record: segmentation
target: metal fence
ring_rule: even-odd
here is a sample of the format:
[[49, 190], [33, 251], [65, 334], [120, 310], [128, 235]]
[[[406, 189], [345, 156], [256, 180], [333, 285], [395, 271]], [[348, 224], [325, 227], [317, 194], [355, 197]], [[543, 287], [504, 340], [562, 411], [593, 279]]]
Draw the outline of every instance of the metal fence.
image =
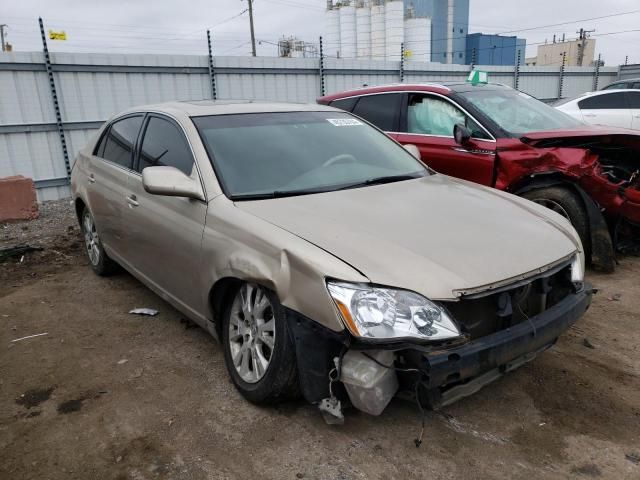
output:
[[[34, 178], [41, 201], [68, 196], [68, 169], [76, 154], [105, 120], [115, 113], [132, 106], [173, 100], [216, 99], [252, 99], [297, 102], [313, 102], [319, 95], [367, 85], [403, 82], [407, 83], [465, 80], [469, 72], [470, 66], [402, 61], [392, 62], [327, 58], [226, 57], [175, 55], [90, 54], [86, 53], [51, 53], [50, 58], [42, 53], [0, 53], [0, 177], [19, 174]], [[503, 83], [542, 99], [549, 100], [577, 95], [616, 80], [619, 74], [619, 67], [477, 67], [489, 72], [491, 81]]]

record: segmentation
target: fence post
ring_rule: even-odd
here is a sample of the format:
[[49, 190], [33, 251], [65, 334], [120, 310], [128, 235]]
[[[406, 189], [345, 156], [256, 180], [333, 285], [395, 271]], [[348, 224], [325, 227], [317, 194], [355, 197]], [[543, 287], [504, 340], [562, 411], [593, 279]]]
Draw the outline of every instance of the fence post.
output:
[[321, 35], [319, 38], [319, 52], [320, 56], [319, 61], [319, 65], [320, 87], [320, 92], [321, 96], [325, 96], [325, 87], [324, 64], [324, 59], [323, 42], [323, 38]]
[[514, 88], [515, 90], [519, 90], [519, 76], [520, 72], [521, 54], [521, 50], [518, 50], [517, 58], [517, 62], [514, 71]]
[[563, 52], [562, 57], [562, 64], [560, 69], [559, 84], [558, 95], [558, 99], [562, 99], [563, 94], [564, 80], [565, 71], [566, 57], [566, 52]]
[[67, 179], [69, 182], [71, 174], [71, 168], [64, 130], [56, 89], [55, 82], [50, 59], [43, 22], [42, 18], [39, 18], [39, 24], [43, 47], [46, 69], [48, 76], [51, 96], [52, 98], [56, 120], [56, 124], [62, 149], [63, 156], [65, 164]]
[[217, 92], [215, 74], [215, 70], [213, 58], [212, 45], [211, 39], [210, 30], [207, 30], [208, 55], [209, 76], [210, 80], [212, 100], [217, 100]]
[[404, 42], [401, 43], [400, 56], [401, 56], [400, 61], [400, 69], [399, 71], [400, 83], [404, 83], [404, 70], [405, 64], [404, 66], [405, 56], [405, 46]]
[[470, 70], [473, 71], [475, 67], [476, 61], [476, 49], [475, 46], [472, 50], [472, 53], [470, 66]]
[[601, 54], [599, 54], [597, 62], [595, 71], [593, 87], [593, 91], [597, 91], [598, 89], [599, 78], [600, 72], [601, 58]]

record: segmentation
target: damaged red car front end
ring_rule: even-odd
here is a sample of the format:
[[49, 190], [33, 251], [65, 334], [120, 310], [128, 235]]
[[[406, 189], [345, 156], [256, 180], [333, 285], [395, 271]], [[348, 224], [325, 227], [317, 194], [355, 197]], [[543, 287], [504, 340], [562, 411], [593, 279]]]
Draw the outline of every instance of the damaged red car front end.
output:
[[593, 263], [606, 270], [613, 269], [612, 242], [622, 251], [637, 248], [637, 237], [640, 224], [640, 136], [633, 131], [603, 127], [586, 127], [567, 131], [546, 131], [529, 133], [519, 139], [502, 139], [498, 141], [497, 155], [496, 188], [522, 194], [543, 184], [563, 184], [576, 190], [588, 205], [590, 199], [595, 205], [596, 211], [590, 212], [589, 235]]
[[322, 97], [318, 102], [350, 111], [379, 127], [399, 143], [416, 145], [423, 162], [439, 172], [516, 194], [546, 206], [569, 219], [581, 237], [588, 259], [593, 266], [605, 271], [613, 271], [616, 265], [615, 252], [631, 253], [640, 251], [640, 131], [587, 125], [528, 95], [500, 84], [475, 84], [463, 82], [437, 84], [394, 85], [365, 88]]

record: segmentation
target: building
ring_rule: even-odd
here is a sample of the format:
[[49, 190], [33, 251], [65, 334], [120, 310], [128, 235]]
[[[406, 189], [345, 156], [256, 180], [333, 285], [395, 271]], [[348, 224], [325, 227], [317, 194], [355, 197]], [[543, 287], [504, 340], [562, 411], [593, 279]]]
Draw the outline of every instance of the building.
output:
[[505, 36], [477, 33], [467, 35], [466, 42], [466, 56], [467, 64], [512, 66], [518, 64], [522, 65], [525, 61], [526, 40], [518, 38], [514, 36]]
[[278, 41], [278, 56], [286, 58], [314, 58], [319, 56], [318, 48], [317, 45], [300, 40], [295, 37], [284, 37]]
[[365, 59], [399, 61], [402, 57], [403, 47], [406, 60], [428, 62], [431, 58], [431, 18], [416, 16], [410, 7], [406, 12], [403, 0], [343, 0], [339, 2], [328, 1], [325, 16], [325, 26], [323, 38], [323, 52], [326, 56], [341, 58], [361, 58]]
[[529, 59], [528, 62], [531, 61], [531, 65], [544, 66], [558, 66], [562, 65], [564, 54], [566, 66], [588, 66], [595, 65], [595, 50], [596, 40], [582, 35], [585, 38], [568, 41], [556, 42], [554, 37], [553, 42], [539, 45], [537, 51], [537, 57], [534, 59]]
[[469, 0], [327, 0], [327, 9], [325, 17], [324, 46], [325, 55], [343, 58], [364, 58], [394, 60], [400, 60], [401, 44], [405, 43], [405, 54], [407, 59], [417, 61], [464, 64], [466, 60], [466, 36], [468, 32], [469, 8]]

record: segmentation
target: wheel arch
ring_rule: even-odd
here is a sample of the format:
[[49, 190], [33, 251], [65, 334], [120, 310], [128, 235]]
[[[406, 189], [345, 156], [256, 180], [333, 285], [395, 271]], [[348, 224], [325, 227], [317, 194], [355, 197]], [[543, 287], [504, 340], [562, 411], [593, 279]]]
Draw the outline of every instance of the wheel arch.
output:
[[587, 213], [590, 245], [590, 254], [588, 259], [595, 268], [605, 272], [614, 272], [616, 263], [614, 244], [608, 226], [599, 206], [577, 183], [562, 173], [553, 171], [528, 176], [513, 183], [506, 191], [521, 196], [525, 193], [535, 190], [550, 187], [564, 187], [577, 195], [584, 206]]
[[82, 220], [82, 215], [83, 211], [86, 207], [86, 203], [84, 201], [81, 197], [77, 197], [74, 201], [74, 206], [77, 219], [80, 224]]

